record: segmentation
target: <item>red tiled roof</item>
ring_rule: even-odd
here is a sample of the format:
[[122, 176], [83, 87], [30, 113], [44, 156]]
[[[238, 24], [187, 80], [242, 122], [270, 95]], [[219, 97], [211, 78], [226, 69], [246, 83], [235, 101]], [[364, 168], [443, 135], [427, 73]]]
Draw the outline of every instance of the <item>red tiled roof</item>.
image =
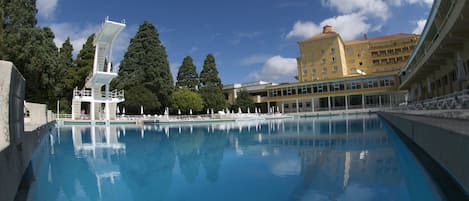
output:
[[366, 39], [362, 38], [363, 39], [357, 39], [346, 41], [345, 42], [346, 44], [359, 42], [370, 41], [375, 41], [388, 40], [400, 38], [406, 36], [410, 36], [415, 34], [400, 33], [396, 33], [398, 34], [394, 34], [382, 36], [374, 37]]

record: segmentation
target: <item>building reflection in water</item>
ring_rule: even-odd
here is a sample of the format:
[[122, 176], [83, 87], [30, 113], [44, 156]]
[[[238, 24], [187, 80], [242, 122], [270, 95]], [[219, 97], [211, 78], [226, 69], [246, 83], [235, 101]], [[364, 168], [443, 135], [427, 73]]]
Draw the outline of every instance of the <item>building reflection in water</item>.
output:
[[[251, 171], [270, 171], [271, 176], [280, 177], [291, 176], [301, 178], [300, 183], [293, 184], [294, 190], [289, 193], [289, 200], [316, 199], [341, 199], [359, 196], [363, 201], [377, 193], [385, 194], [396, 200], [409, 199], [400, 193], [393, 195], [392, 191], [402, 191], [402, 184], [406, 182], [400, 172], [400, 165], [391, 141], [380, 119], [372, 115], [350, 115], [345, 118], [341, 116], [326, 118], [303, 118], [291, 120], [249, 121], [222, 123], [184, 125], [168, 124], [153, 124], [141, 126], [111, 127], [70, 127], [73, 145], [73, 153], [77, 159], [86, 161], [86, 171], [96, 178], [95, 184], [87, 187], [84, 191], [91, 191], [95, 188], [98, 197], [108, 196], [103, 194], [103, 189], [126, 189], [128, 196], [134, 200], [144, 200], [150, 197], [159, 200], [169, 199], [174, 192], [175, 177], [181, 176], [188, 185], [198, 185], [205, 182], [222, 185], [224, 181], [219, 181], [221, 175], [227, 169], [225, 160], [232, 160], [249, 156], [265, 163], [269, 169], [255, 169]], [[61, 143], [52, 143], [54, 152], [58, 153], [57, 146]], [[285, 157], [286, 152], [296, 154]], [[226, 158], [231, 152], [233, 156]], [[88, 196], [94, 192], [87, 192]], [[60, 140], [60, 134], [56, 138]]]

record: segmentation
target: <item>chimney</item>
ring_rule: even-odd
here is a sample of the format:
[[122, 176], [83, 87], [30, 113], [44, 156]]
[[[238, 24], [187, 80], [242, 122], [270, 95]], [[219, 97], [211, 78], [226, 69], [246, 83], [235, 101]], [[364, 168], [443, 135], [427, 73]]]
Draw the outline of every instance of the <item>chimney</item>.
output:
[[367, 33], [364, 33], [364, 37], [363, 35], [365, 41], [366, 40], [368, 39]]
[[328, 25], [324, 25], [326, 26], [323, 26], [323, 33], [329, 33], [333, 32], [332, 26]]

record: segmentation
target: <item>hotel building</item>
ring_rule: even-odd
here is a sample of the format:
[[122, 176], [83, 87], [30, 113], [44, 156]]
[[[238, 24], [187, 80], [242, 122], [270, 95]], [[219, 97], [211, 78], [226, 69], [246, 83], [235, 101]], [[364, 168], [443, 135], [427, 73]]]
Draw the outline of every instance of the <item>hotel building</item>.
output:
[[[420, 36], [413, 34], [397, 34], [368, 38], [366, 34], [362, 39], [344, 41], [339, 33], [334, 32], [332, 26], [323, 26], [323, 32], [299, 42], [300, 55], [297, 59], [298, 65], [297, 78], [299, 82], [268, 86], [263, 89], [264, 94], [258, 90], [254, 91], [253, 98], [258, 107], [263, 108], [262, 112], [267, 112], [269, 108], [282, 112], [309, 112], [356, 109], [366, 109], [372, 107], [381, 107], [395, 105], [405, 101], [404, 91], [398, 91], [399, 81], [396, 74], [406, 64]], [[233, 90], [225, 88], [224, 94], [232, 94]]]

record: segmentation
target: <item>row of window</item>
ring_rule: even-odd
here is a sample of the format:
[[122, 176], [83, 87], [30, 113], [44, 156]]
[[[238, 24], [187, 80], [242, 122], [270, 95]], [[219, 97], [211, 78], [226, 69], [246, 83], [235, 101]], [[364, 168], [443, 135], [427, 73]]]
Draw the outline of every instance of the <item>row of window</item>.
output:
[[373, 78], [356, 80], [344, 81], [340, 81], [325, 83], [320, 83], [305, 85], [275, 89], [268, 90], [271, 97], [300, 95], [307, 94], [316, 93], [333, 92], [337, 92], [347, 90], [353, 90], [365, 88], [367, 89], [371, 88], [390, 87], [395, 85], [394, 77], [386, 77], [382, 78]]
[[384, 56], [399, 54], [403, 52], [409, 52], [413, 50], [414, 46], [409, 46], [407, 47], [399, 48], [384, 50], [377, 51], [373, 51], [372, 50], [371, 55], [375, 57]]
[[[328, 68], [327, 67], [323, 67], [321, 72], [324, 74], [327, 74], [328, 70]], [[333, 71], [331, 72], [337, 72], [338, 70], [338, 66], [333, 66], [331, 70]], [[304, 76], [307, 76], [308, 74], [308, 70], [304, 69], [302, 72], [303, 77]], [[311, 73], [312, 75], [316, 75], [317, 74], [317, 70], [315, 69], [311, 69]]]
[[389, 58], [381, 59], [375, 59], [371, 62], [375, 65], [378, 65], [393, 64], [404, 62], [408, 60], [409, 56], [404, 56], [402, 57]]

